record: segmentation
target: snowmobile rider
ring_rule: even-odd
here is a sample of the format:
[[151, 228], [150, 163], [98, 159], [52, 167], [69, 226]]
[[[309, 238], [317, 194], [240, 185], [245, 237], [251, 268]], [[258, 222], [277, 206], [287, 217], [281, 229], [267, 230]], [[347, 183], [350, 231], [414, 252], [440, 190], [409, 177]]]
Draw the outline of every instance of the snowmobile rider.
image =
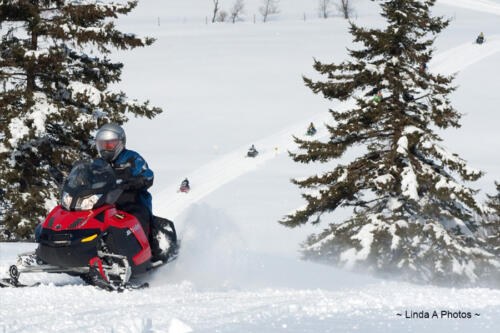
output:
[[138, 219], [147, 235], [150, 233], [150, 226], [153, 218], [152, 211], [152, 199], [151, 194], [146, 190], [153, 185], [154, 176], [153, 171], [149, 169], [148, 164], [137, 152], [126, 149], [126, 137], [125, 132], [121, 126], [113, 123], [109, 123], [102, 126], [98, 131], [95, 138], [97, 149], [100, 157], [111, 165], [115, 172], [119, 186], [124, 190], [116, 203], [117, 208], [134, 216]]
[[189, 181], [186, 177], [181, 183], [181, 188], [190, 188]]

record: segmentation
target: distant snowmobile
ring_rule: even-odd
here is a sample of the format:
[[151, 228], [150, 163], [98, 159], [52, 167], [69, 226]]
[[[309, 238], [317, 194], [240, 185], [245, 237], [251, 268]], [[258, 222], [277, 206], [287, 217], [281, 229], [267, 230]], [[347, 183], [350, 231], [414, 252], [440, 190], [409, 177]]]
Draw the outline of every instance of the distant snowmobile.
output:
[[306, 135], [310, 136], [314, 136], [317, 132], [316, 128], [315, 128], [313, 123], [311, 121], [311, 124], [310, 124], [306, 133]]
[[63, 273], [81, 277], [87, 283], [110, 291], [115, 290], [134, 289], [147, 286], [147, 284], [133, 285], [129, 278], [144, 274], [174, 259], [178, 249], [177, 237], [173, 221], [154, 216], [150, 231], [143, 230], [140, 222], [132, 215], [117, 209], [114, 204], [123, 191], [117, 183], [115, 173], [109, 165], [101, 160], [77, 162], [65, 182], [62, 190], [61, 203], [51, 211], [45, 221], [36, 227], [35, 236], [38, 246], [36, 251], [18, 255], [18, 264], [10, 266], [9, 271], [10, 278], [0, 279], [0, 287], [26, 287], [18, 281], [21, 274], [34, 272]]
[[186, 177], [181, 183], [179, 190], [179, 192], [188, 193], [190, 190], [189, 180]]
[[255, 158], [258, 154], [258, 152], [253, 144], [252, 145], [249, 149], [247, 153], [247, 157], [250, 157]]
[[484, 36], [485, 35], [481, 32], [479, 36], [477, 37], [476, 42], [478, 44], [483, 44], [485, 39]]

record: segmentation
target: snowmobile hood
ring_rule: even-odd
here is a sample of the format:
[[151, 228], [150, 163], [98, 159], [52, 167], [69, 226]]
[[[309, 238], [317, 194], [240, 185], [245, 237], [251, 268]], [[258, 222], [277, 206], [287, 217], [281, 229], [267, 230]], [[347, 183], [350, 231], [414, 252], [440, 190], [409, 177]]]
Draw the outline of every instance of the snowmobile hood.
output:
[[51, 229], [55, 231], [70, 230], [92, 229], [105, 230], [105, 214], [115, 214], [116, 210], [113, 206], [107, 205], [99, 207], [98, 209], [86, 211], [66, 211], [60, 204], [50, 213], [42, 225], [43, 228], [47, 229]]

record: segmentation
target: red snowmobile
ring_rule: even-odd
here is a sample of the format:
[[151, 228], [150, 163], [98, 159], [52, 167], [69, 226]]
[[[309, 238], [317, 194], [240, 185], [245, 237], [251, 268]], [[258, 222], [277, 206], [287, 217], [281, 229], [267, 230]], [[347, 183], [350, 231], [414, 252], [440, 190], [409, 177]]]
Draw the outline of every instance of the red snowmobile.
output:
[[180, 192], [184, 193], [188, 193], [190, 191], [190, 187], [188, 179], [187, 178], [183, 180], [180, 186], [179, 191]]
[[19, 274], [35, 272], [62, 273], [79, 276], [87, 283], [109, 290], [132, 289], [148, 285], [133, 285], [129, 278], [141, 275], [174, 259], [177, 253], [178, 246], [176, 233], [172, 221], [154, 216], [150, 230], [144, 230], [138, 220], [132, 215], [117, 209], [114, 204], [122, 192], [118, 185], [114, 171], [108, 164], [101, 160], [77, 162], [62, 187], [61, 203], [50, 212], [45, 221], [37, 226], [35, 236], [38, 246], [36, 251], [19, 255], [17, 264], [9, 267], [10, 278], [0, 280], [0, 286], [8, 286], [19, 287], [26, 286], [19, 282]]

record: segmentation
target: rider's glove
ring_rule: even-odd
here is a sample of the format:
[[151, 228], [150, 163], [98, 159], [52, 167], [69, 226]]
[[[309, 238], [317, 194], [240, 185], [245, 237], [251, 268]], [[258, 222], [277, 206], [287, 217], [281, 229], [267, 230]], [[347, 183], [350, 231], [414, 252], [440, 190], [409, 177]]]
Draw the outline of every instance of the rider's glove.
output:
[[118, 179], [116, 183], [120, 186], [119, 187], [126, 191], [129, 190], [138, 190], [145, 189], [149, 188], [152, 184], [152, 180], [148, 180], [146, 177], [142, 176], [134, 176], [136, 177], [131, 177], [127, 179]]

